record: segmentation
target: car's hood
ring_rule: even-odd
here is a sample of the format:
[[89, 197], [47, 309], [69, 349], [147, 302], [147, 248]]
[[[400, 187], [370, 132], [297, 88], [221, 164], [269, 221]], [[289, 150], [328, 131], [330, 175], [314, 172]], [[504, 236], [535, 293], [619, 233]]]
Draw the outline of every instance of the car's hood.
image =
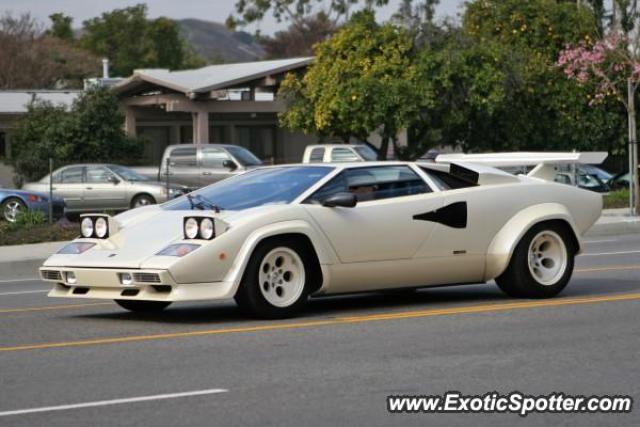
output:
[[276, 209], [282, 209], [282, 205], [265, 206], [239, 211], [223, 211], [217, 214], [210, 211], [187, 211], [165, 210], [157, 205], [153, 205], [128, 211], [115, 217], [119, 230], [108, 239], [98, 241], [98, 245], [82, 254], [74, 255], [54, 255], [48, 259], [45, 265], [51, 265], [72, 267], [131, 268], [140, 268], [147, 259], [154, 256], [168, 245], [183, 238], [183, 217], [205, 213], [214, 217], [224, 224], [240, 224], [245, 221], [249, 221], [261, 212]]

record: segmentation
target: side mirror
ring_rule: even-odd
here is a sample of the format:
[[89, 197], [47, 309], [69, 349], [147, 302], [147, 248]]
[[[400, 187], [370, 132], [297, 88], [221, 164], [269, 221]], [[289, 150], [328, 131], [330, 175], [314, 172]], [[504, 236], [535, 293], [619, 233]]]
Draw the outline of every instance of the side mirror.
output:
[[223, 163], [223, 167], [227, 168], [233, 171], [234, 170], [238, 167], [234, 161], [230, 160], [224, 160]]
[[328, 207], [339, 207], [352, 208], [357, 205], [357, 199], [355, 194], [348, 192], [341, 192], [331, 196], [324, 200], [323, 206]]
[[120, 181], [116, 176], [112, 175], [111, 174], [108, 178], [108, 182], [112, 183], [112, 184], [116, 185], [120, 183]]

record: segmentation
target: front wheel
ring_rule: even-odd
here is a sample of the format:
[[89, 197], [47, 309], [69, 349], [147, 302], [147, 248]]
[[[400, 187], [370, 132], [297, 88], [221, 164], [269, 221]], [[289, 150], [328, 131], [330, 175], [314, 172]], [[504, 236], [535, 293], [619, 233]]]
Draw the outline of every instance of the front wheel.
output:
[[2, 214], [3, 219], [7, 221], [12, 223], [16, 221], [19, 214], [26, 211], [27, 209], [26, 205], [20, 199], [16, 198], [9, 198], [3, 202], [1, 206]]
[[569, 232], [565, 227], [557, 223], [541, 223], [531, 228], [523, 237], [516, 247], [508, 267], [503, 274], [495, 279], [499, 287], [508, 295], [513, 297], [536, 298], [549, 298], [557, 295], [565, 288], [573, 272], [575, 252]]
[[159, 301], [152, 301], [130, 300], [114, 300], [118, 305], [127, 310], [134, 312], [146, 313], [159, 312], [163, 310], [171, 304], [171, 302]]
[[275, 239], [259, 245], [252, 255], [235, 298], [241, 309], [256, 317], [273, 319], [290, 317], [299, 311], [307, 301], [314, 278], [313, 270], [312, 255], [305, 245], [294, 239]]

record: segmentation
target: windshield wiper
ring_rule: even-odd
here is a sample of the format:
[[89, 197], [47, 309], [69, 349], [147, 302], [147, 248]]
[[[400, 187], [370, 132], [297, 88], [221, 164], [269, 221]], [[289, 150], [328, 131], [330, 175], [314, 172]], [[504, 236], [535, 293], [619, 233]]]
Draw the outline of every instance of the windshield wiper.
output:
[[192, 210], [197, 209], [201, 210], [210, 209], [217, 213], [221, 210], [219, 206], [200, 195], [194, 196], [190, 194], [185, 195], [189, 201]]

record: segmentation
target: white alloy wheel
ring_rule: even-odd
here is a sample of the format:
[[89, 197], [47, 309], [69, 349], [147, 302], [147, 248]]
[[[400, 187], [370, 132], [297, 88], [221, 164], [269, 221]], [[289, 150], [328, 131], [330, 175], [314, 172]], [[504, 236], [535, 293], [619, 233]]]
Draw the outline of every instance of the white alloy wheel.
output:
[[528, 262], [529, 270], [535, 280], [542, 285], [549, 286], [556, 284], [563, 276], [567, 267], [568, 255], [566, 246], [560, 235], [553, 231], [549, 230], [544, 230], [535, 235], [529, 246], [528, 255]]
[[259, 274], [259, 281], [258, 285], [263, 296], [271, 305], [282, 308], [290, 306], [298, 300], [304, 291], [305, 281], [305, 269], [303, 261], [297, 253], [291, 249], [286, 247], [276, 247], [265, 255], [260, 265]]
[[23, 206], [21, 202], [17, 200], [13, 199], [8, 201], [8, 202], [4, 204], [4, 212], [3, 212], [5, 220], [9, 222], [15, 222], [18, 215], [23, 211]]

